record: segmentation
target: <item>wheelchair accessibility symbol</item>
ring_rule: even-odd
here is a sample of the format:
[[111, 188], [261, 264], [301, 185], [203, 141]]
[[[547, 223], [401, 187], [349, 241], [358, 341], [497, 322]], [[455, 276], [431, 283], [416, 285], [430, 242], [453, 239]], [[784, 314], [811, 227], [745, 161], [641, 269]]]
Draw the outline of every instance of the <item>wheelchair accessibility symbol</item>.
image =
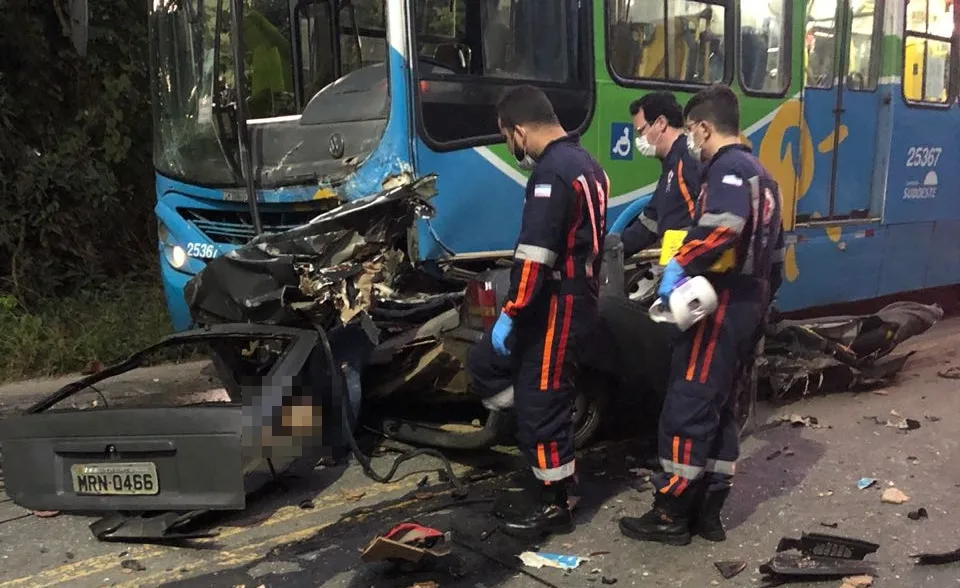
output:
[[632, 153], [634, 140], [633, 139], [634, 129], [631, 123], [611, 123], [610, 153], [611, 160], [632, 160], [633, 152]]

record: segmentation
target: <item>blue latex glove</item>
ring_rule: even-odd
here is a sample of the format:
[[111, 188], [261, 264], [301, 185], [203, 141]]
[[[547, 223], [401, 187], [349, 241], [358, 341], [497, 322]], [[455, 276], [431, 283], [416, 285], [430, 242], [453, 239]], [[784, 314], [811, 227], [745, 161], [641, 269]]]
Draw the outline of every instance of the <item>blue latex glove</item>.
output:
[[675, 259], [671, 259], [665, 267], [661, 279], [658, 289], [658, 296], [666, 302], [673, 291], [686, 276], [682, 267]]
[[513, 328], [513, 319], [503, 311], [501, 313], [492, 330], [491, 335], [491, 340], [494, 350], [499, 354], [505, 356], [509, 355], [510, 353], [506, 346], [506, 341]]

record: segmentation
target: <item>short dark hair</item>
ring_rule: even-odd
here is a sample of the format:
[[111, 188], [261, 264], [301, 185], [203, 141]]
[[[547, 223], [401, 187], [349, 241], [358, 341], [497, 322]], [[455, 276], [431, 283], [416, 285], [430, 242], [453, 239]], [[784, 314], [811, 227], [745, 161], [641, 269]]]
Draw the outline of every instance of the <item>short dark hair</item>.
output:
[[557, 125], [559, 122], [552, 104], [542, 90], [529, 85], [520, 85], [506, 89], [501, 96], [497, 104], [497, 113], [503, 127], [510, 128], [520, 125], [536, 126], [541, 125]]
[[632, 102], [629, 108], [631, 116], [636, 116], [642, 108], [645, 118], [648, 124], [663, 115], [669, 126], [679, 129], [683, 127], [683, 116], [681, 108], [673, 93], [665, 91], [657, 91], [647, 94]]
[[723, 84], [714, 84], [698, 92], [687, 104], [684, 109], [683, 115], [685, 119], [708, 122], [714, 125], [718, 132], [727, 135], [740, 135], [740, 122], [739, 103], [736, 94], [727, 86]]

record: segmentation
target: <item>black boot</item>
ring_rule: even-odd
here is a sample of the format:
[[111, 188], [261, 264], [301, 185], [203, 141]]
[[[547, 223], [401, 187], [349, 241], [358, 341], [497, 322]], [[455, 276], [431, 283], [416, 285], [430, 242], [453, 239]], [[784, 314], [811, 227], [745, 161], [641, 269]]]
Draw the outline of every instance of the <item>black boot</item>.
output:
[[720, 517], [723, 506], [729, 494], [730, 488], [720, 490], [704, 492], [700, 501], [695, 520], [691, 521], [691, 532], [707, 540], [715, 542], [723, 542], [726, 538], [725, 530]]
[[695, 492], [689, 491], [678, 497], [655, 492], [653, 508], [641, 517], [622, 517], [619, 523], [620, 530], [625, 536], [642, 541], [650, 541], [680, 546], [689, 544], [691, 540], [689, 510], [695, 496]]
[[516, 536], [535, 536], [554, 533], [559, 534], [572, 532], [574, 528], [571, 511], [568, 505], [568, 496], [565, 483], [561, 482], [545, 486], [541, 489], [538, 499], [530, 502], [523, 508], [507, 513], [499, 514], [504, 520], [501, 528], [506, 534]]

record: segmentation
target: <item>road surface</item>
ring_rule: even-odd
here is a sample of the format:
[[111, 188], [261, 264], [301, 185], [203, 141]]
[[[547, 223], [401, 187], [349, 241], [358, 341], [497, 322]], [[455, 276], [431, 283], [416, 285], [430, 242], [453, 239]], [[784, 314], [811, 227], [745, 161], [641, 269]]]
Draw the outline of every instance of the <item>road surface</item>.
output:
[[[903, 347], [917, 350], [896, 385], [880, 391], [815, 398], [771, 411], [817, 417], [820, 428], [781, 426], [768, 429], [745, 441], [737, 482], [726, 513], [730, 539], [721, 545], [698, 540], [683, 548], [637, 543], [618, 534], [618, 517], [643, 514], [652, 499], [638, 468], [642, 449], [632, 440], [607, 441], [581, 457], [583, 497], [577, 512], [578, 529], [573, 534], [551, 538], [538, 547], [546, 551], [594, 557], [573, 571], [525, 568], [557, 586], [575, 588], [606, 585], [671, 587], [760, 586], [757, 565], [773, 556], [779, 539], [806, 531], [840, 534], [880, 543], [880, 550], [867, 558], [878, 563], [877, 587], [960, 587], [960, 564], [916, 567], [909, 553], [960, 549], [960, 458], [957, 453], [960, 394], [957, 382], [936, 375], [955, 361], [960, 337], [960, 320], [950, 318]], [[456, 473], [491, 471], [494, 477], [473, 484], [466, 502], [455, 501], [434, 472], [409, 474], [389, 486], [370, 481], [357, 466], [320, 468], [307, 480], [295, 480], [253, 501], [246, 512], [209, 521], [220, 536], [185, 547], [149, 546], [97, 542], [86, 527], [96, 517], [64, 516], [39, 520], [0, 495], [0, 583], [0, 588], [128, 586], [211, 587], [282, 587], [408, 588], [418, 581], [435, 580], [441, 588], [523, 588], [544, 585], [488, 558], [481, 551], [514, 566], [513, 556], [531, 547], [497, 534], [482, 542], [480, 535], [496, 526], [488, 514], [494, 492], [510, 483], [509, 470], [519, 466], [516, 456], [507, 452], [453, 457]], [[455, 546], [456, 562], [416, 573], [398, 571], [385, 564], [363, 564], [358, 553], [375, 534], [410, 519], [464, 536], [471, 547]], [[723, 580], [712, 564], [722, 560], [747, 560], [748, 569], [732, 580]], [[921, 428], [907, 432], [880, 424], [893, 417], [891, 411], [919, 422]], [[881, 491], [893, 485], [911, 498], [905, 505], [882, 504]], [[426, 458], [401, 469], [405, 473], [430, 470], [434, 463]], [[930, 518], [913, 521], [905, 515], [923, 506]], [[878, 485], [861, 491], [856, 482], [863, 477], [876, 478]], [[374, 463], [383, 472], [390, 457], [379, 457]], [[837, 587], [839, 581], [809, 585]], [[25, 402], [24, 395], [7, 407]], [[429, 482], [417, 486], [425, 474]]]

